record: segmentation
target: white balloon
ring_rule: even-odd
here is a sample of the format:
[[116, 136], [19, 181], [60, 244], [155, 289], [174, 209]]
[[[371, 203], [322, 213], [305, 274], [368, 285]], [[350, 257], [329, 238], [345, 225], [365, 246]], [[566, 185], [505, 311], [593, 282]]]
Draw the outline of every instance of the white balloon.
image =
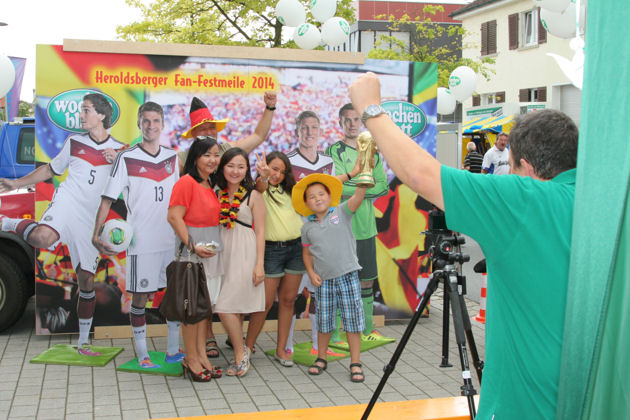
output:
[[437, 88], [437, 112], [440, 114], [445, 115], [453, 113], [456, 107], [456, 100], [448, 89], [441, 87]]
[[476, 88], [477, 80], [477, 76], [473, 69], [467, 66], [461, 66], [454, 69], [449, 78], [449, 86], [450, 92], [455, 99], [462, 102], [472, 96]]
[[532, 0], [538, 7], [559, 13], [564, 11], [568, 7], [572, 0]]
[[10, 90], [13, 86], [15, 79], [15, 69], [13, 64], [11, 60], [6, 55], [0, 54], [0, 98], [4, 97]]
[[276, 6], [275, 12], [277, 18], [283, 25], [288, 26], [296, 27], [302, 24], [305, 20], [306, 16], [306, 12], [302, 4], [297, 0], [279, 0]]
[[334, 17], [327, 20], [321, 27], [321, 35], [323, 42], [331, 47], [335, 47], [343, 44], [348, 39], [350, 28], [348, 23], [345, 19], [338, 17]]
[[295, 42], [300, 48], [305, 49], [312, 49], [320, 45], [321, 41], [321, 35], [319, 30], [313, 25], [309, 23], [305, 23], [295, 28], [293, 38]]
[[323, 23], [329, 19], [334, 16], [337, 7], [336, 0], [311, 0], [310, 6], [311, 12], [316, 20]]
[[576, 8], [574, 3], [570, 3], [566, 10], [560, 13], [545, 9], [541, 9], [540, 15], [541, 23], [549, 33], [557, 37], [568, 39], [574, 37], [576, 33]]

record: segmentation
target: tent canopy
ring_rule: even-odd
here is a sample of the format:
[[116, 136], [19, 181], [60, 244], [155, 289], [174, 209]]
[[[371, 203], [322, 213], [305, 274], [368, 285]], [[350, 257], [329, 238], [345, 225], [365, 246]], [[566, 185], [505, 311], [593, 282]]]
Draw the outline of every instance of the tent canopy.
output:
[[497, 134], [503, 131], [508, 133], [511, 128], [516, 117], [512, 115], [507, 116], [503, 115], [501, 116], [481, 116], [465, 122], [462, 125], [462, 134], [470, 134], [481, 131], [488, 131]]

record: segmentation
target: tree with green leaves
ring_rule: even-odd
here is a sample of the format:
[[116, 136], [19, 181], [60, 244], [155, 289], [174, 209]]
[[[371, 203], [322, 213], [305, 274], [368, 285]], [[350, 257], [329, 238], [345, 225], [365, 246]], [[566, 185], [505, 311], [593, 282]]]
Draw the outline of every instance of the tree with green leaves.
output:
[[[276, 18], [274, 13], [277, 0], [155, 0], [149, 3], [142, 0], [126, 0], [127, 4], [140, 10], [142, 15], [142, 21], [117, 27], [117, 33], [123, 40], [134, 41], [150, 41], [170, 43], [180, 43], [269, 47], [297, 47], [292, 40], [283, 39], [282, 26]], [[354, 11], [351, 0], [338, 0], [336, 16], [342, 17], [350, 23], [354, 22]], [[307, 11], [307, 21], [315, 23], [309, 11], [310, 1], [301, 0]]]
[[[409, 42], [395, 36], [381, 35], [375, 44], [375, 48], [368, 53], [368, 58], [427, 62], [438, 62], [438, 86], [448, 87], [449, 74], [456, 68], [463, 65], [471, 67], [478, 74], [487, 79], [495, 71], [490, 67], [496, 60], [486, 57], [481, 57], [478, 61], [461, 57], [462, 48], [473, 47], [466, 40], [468, 34], [466, 30], [459, 25], [440, 24], [432, 21], [430, 17], [423, 18], [417, 17], [413, 19], [406, 15], [399, 19], [389, 15], [390, 30], [394, 32], [410, 32]], [[444, 10], [442, 6], [427, 5], [422, 9], [425, 15], [433, 15]]]
[[18, 107], [18, 117], [34, 117], [34, 113], [33, 104], [28, 102], [22, 101], [20, 101]]

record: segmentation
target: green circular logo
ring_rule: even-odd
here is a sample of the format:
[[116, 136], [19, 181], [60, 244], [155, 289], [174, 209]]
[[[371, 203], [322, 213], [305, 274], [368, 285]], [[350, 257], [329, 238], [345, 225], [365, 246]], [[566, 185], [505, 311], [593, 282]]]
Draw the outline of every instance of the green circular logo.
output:
[[102, 96], [111, 104], [112, 108], [111, 127], [115, 124], [120, 116], [120, 108], [116, 101], [108, 95], [96, 90], [88, 89], [75, 89], [60, 93], [53, 97], [48, 104], [47, 109], [47, 114], [50, 120], [59, 128], [75, 133], [84, 133], [80, 119], [80, 115], [83, 98], [88, 94], [98, 94]]
[[412, 103], [401, 101], [389, 101], [382, 104], [382, 105], [391, 119], [398, 125], [405, 134], [413, 138], [423, 132], [427, 125], [427, 119], [425, 114], [422, 110]]
[[340, 20], [339, 23], [339, 25], [342, 31], [347, 35], [349, 34], [350, 30], [349, 24], [344, 20]]
[[457, 76], [450, 76], [449, 79], [449, 87], [451, 88], [457, 86], [461, 84], [461, 78]]

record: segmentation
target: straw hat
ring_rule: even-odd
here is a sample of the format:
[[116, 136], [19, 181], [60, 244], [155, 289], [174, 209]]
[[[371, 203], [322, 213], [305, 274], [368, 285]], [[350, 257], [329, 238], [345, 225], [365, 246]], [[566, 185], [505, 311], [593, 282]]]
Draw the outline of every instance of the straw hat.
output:
[[292, 194], [292, 201], [295, 211], [306, 217], [312, 215], [313, 211], [308, 208], [305, 203], [304, 194], [308, 186], [314, 183], [321, 183], [327, 187], [331, 196], [331, 207], [337, 207], [341, 198], [343, 185], [336, 177], [329, 175], [318, 173], [313, 173], [303, 178], [293, 187]]
[[216, 124], [217, 132], [223, 130], [229, 120], [229, 118], [219, 120], [215, 120], [206, 105], [198, 97], [193, 97], [189, 114], [191, 122], [191, 128], [181, 135], [184, 138], [192, 138], [192, 130], [196, 127], [207, 122]]

